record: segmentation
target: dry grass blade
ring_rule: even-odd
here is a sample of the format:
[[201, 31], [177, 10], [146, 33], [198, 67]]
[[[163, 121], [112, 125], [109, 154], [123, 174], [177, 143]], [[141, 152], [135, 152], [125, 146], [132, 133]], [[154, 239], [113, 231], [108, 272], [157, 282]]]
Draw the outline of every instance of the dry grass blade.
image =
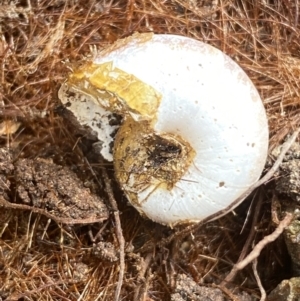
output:
[[111, 186], [111, 184], [107, 174], [105, 170], [103, 170], [104, 179], [106, 187], [106, 189], [111, 206], [114, 212], [114, 216], [116, 225], [116, 232], [119, 244], [119, 251], [120, 253], [119, 258], [120, 256], [119, 276], [117, 285], [115, 293], [115, 301], [119, 300], [122, 287], [123, 280], [125, 269], [125, 242], [122, 230], [119, 212], [116, 200], [115, 200]]
[[274, 231], [274, 232], [269, 235], [264, 237], [260, 242], [256, 244], [251, 252], [242, 260], [236, 264], [234, 266], [231, 271], [226, 277], [221, 285], [225, 285], [231, 281], [232, 281], [238, 271], [241, 270], [250, 263], [258, 257], [265, 246], [270, 243], [277, 239], [282, 233], [286, 227], [290, 224], [294, 216], [292, 213], [287, 213], [285, 217], [279, 224]]
[[257, 270], [257, 259], [254, 259], [252, 263], [253, 272], [258, 285], [260, 290], [261, 296], [260, 301], [265, 301], [267, 296], [266, 293], [266, 292], [263, 287]]
[[100, 223], [104, 221], [108, 218], [108, 214], [103, 214], [103, 217], [97, 218], [93, 217], [89, 218], [75, 219], [77, 218], [63, 218], [52, 214], [41, 208], [38, 208], [22, 204], [14, 204], [7, 201], [1, 198], [0, 199], [0, 207], [7, 208], [30, 211], [36, 213], [38, 213], [47, 217], [48, 218], [53, 220], [57, 222], [57, 223], [74, 225], [79, 224], [85, 224]]

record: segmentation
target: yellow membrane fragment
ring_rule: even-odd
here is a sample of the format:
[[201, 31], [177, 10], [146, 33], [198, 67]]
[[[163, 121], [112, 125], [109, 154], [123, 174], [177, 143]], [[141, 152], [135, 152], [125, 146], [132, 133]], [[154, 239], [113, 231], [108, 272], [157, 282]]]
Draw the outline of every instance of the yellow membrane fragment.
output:
[[68, 84], [80, 90], [84, 93], [91, 94], [96, 98], [97, 102], [105, 108], [115, 113], [122, 115], [131, 114], [134, 119], [139, 120], [155, 120], [156, 115], [161, 99], [161, 95], [151, 86], [143, 82], [133, 75], [129, 74], [118, 68], [114, 67], [112, 62], [108, 62], [99, 65], [92, 63], [85, 65], [73, 73], [68, 80]]

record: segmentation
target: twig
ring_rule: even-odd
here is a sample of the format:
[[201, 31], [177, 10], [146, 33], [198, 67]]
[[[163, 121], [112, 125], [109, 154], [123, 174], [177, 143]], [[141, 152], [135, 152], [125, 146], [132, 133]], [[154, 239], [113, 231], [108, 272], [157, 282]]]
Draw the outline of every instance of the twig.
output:
[[58, 217], [52, 214], [41, 208], [36, 207], [23, 204], [10, 203], [2, 198], [0, 198], [0, 207], [2, 207], [12, 209], [25, 210], [29, 210], [35, 213], [38, 213], [47, 217], [53, 220], [58, 223], [64, 224], [68, 224], [72, 225], [77, 224], [89, 224], [101, 222], [108, 219], [108, 213], [102, 213], [102, 216], [98, 217], [93, 217], [81, 219], [77, 219], [69, 218]]
[[221, 286], [225, 286], [228, 282], [231, 282], [236, 275], [239, 270], [241, 270], [260, 255], [261, 252], [266, 245], [275, 240], [281, 235], [284, 230], [291, 222], [294, 216], [292, 213], [286, 213], [286, 217], [282, 220], [274, 231], [274, 232], [269, 235], [264, 237], [260, 242], [256, 244], [252, 251], [250, 252], [246, 258], [234, 265], [231, 271], [226, 277], [221, 284]]
[[274, 224], [278, 225], [280, 221], [278, 217], [278, 212], [282, 211], [281, 210], [281, 207], [276, 194], [277, 193], [273, 192], [273, 195], [271, 203], [271, 212], [272, 220]]
[[104, 178], [105, 186], [111, 206], [114, 211], [114, 215], [116, 226], [116, 233], [119, 244], [120, 260], [120, 267], [118, 281], [115, 293], [115, 301], [119, 301], [120, 294], [123, 282], [124, 273], [125, 269], [125, 242], [122, 231], [118, 207], [117, 208], [117, 203], [114, 197], [109, 178], [105, 169], [103, 169], [103, 174]]
[[265, 301], [266, 299], [266, 292], [261, 282], [260, 278], [258, 274], [257, 267], [257, 259], [256, 257], [253, 261], [252, 266], [254, 275], [257, 282], [258, 286], [260, 290], [261, 296], [260, 301]]
[[147, 277], [146, 275], [145, 283], [143, 287], [142, 293], [141, 293], [139, 301], [150, 301], [153, 299], [149, 298], [148, 297], [148, 292], [150, 285], [150, 283], [151, 279], [155, 276], [152, 273], [152, 271], [150, 267], [147, 271]]
[[257, 223], [258, 218], [262, 204], [263, 199], [262, 194], [261, 192], [258, 197], [259, 198], [257, 203], [255, 207], [254, 214], [251, 225], [251, 229], [247, 239], [244, 245], [237, 262], [238, 262], [242, 261], [245, 257], [251, 243], [253, 239], [255, 232], [255, 226]]
[[240, 298], [234, 294], [234, 293], [224, 286], [219, 285], [215, 284], [211, 284], [213, 285], [211, 286], [219, 289], [225, 294], [233, 301], [240, 301]]
[[[123, 282], [124, 273], [125, 269], [125, 241], [123, 235], [120, 218], [117, 203], [114, 197], [113, 192], [111, 187], [111, 183], [107, 173], [105, 169], [102, 169], [105, 184], [106, 192], [107, 192], [110, 204], [114, 212], [114, 216], [116, 227], [116, 233], [119, 244], [120, 263], [120, 267], [118, 280], [117, 287], [115, 293], [115, 301], [119, 301], [120, 294]], [[99, 186], [101, 187], [101, 184], [97, 176], [91, 166], [88, 160], [85, 157], [85, 161], [89, 167]]]
[[141, 297], [141, 295], [140, 291], [143, 285], [145, 288], [143, 292], [145, 294], [147, 293], [146, 288], [147, 290], [147, 280], [146, 282], [145, 277], [146, 271], [147, 271], [153, 257], [152, 253], [148, 253], [144, 260], [144, 257], [143, 260], [141, 264], [141, 268], [138, 275], [138, 280], [140, 281], [144, 280], [143, 283], [139, 284], [136, 289], [135, 292], [133, 300], [136, 301], [143, 299], [139, 297]]

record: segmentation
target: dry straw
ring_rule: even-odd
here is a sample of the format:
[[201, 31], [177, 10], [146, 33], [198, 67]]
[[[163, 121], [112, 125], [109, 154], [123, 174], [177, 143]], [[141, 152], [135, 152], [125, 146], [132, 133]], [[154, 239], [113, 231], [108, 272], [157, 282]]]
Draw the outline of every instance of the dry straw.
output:
[[[298, 1], [283, 0], [202, 0], [122, 0], [118, 1], [74, 0], [46, 0], [8, 1], [2, 0], [0, 8], [0, 111], [2, 133], [1, 144], [11, 146], [14, 160], [20, 157], [51, 157], [56, 163], [70, 166], [87, 182], [93, 182], [96, 176], [100, 186], [104, 183], [100, 172], [104, 165], [89, 158], [90, 168], [85, 164], [86, 148], [82, 142], [85, 138], [65, 122], [63, 109], [58, 105], [57, 90], [71, 68], [92, 56], [93, 52], [135, 32], [173, 33], [191, 37], [209, 43], [226, 53], [242, 67], [250, 77], [259, 91], [267, 110], [271, 135], [270, 140], [271, 149], [280, 144], [286, 135], [299, 126], [299, 78], [300, 74], [299, 17]], [[1, 209], [0, 240], [0, 298], [10, 300], [113, 300], [119, 276], [119, 261], [113, 261], [113, 249], [118, 254], [118, 242], [113, 215], [106, 223], [71, 227], [51, 221], [41, 215], [19, 210]], [[245, 216], [226, 217], [164, 247], [154, 248], [160, 240], [172, 234], [170, 230], [139, 217], [123, 200], [121, 194], [115, 191], [118, 202], [123, 235], [126, 243], [123, 284], [120, 293], [124, 300], [169, 300], [177, 273], [189, 274], [195, 281], [206, 283], [219, 283], [237, 259], [247, 238], [248, 223], [241, 235], [237, 232], [242, 229]], [[263, 276], [265, 288], [271, 289], [280, 281], [273, 276], [279, 271], [283, 272], [285, 254], [281, 244], [268, 248], [261, 256], [265, 264], [262, 271], [259, 260], [257, 269]], [[255, 296], [260, 294], [251, 271], [245, 270], [236, 281], [241, 289]], [[256, 241], [273, 231], [268, 213], [263, 210], [255, 227], [261, 230], [261, 236], [257, 234]], [[112, 245], [112, 254], [100, 257], [94, 254], [100, 239], [92, 239], [97, 233], [101, 240]], [[11, 201], [16, 201], [13, 186], [17, 184], [12, 177]], [[96, 186], [101, 196], [108, 199], [105, 190]]]

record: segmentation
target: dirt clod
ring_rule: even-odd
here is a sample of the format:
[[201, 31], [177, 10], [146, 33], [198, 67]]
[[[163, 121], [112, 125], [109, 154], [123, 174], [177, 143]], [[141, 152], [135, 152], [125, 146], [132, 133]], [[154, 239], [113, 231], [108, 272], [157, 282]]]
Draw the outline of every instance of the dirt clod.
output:
[[17, 195], [24, 204], [44, 209], [53, 215], [62, 218], [83, 219], [108, 215], [107, 209], [100, 197], [92, 193], [89, 189], [84, 187], [82, 182], [78, 178], [67, 166], [63, 167], [53, 163], [51, 160], [38, 158], [34, 160], [28, 159], [17, 160], [15, 168], [15, 175], [17, 183]]
[[268, 301], [287, 301], [285, 300], [291, 301], [295, 301], [299, 300], [300, 292], [300, 278], [292, 278], [288, 280], [283, 280], [270, 294], [268, 297]]
[[276, 189], [278, 193], [284, 194], [292, 198], [296, 202], [300, 203], [300, 145], [295, 143], [289, 151], [285, 157], [284, 162], [280, 165], [279, 176], [276, 182]]
[[224, 297], [221, 291], [217, 288], [211, 288], [199, 285], [194, 281], [186, 275], [180, 273], [177, 277], [175, 293], [171, 297], [171, 301], [192, 301], [190, 300], [199, 301], [225, 301]]
[[93, 254], [97, 257], [101, 259], [103, 259], [107, 261], [114, 262], [118, 260], [118, 254], [115, 248], [112, 243], [108, 242], [99, 242], [93, 246]]
[[6, 148], [0, 148], [0, 196], [7, 200], [8, 198], [7, 193], [10, 188], [11, 184], [9, 179], [8, 178], [9, 175], [13, 172], [14, 168], [13, 164], [11, 162], [11, 152]]

